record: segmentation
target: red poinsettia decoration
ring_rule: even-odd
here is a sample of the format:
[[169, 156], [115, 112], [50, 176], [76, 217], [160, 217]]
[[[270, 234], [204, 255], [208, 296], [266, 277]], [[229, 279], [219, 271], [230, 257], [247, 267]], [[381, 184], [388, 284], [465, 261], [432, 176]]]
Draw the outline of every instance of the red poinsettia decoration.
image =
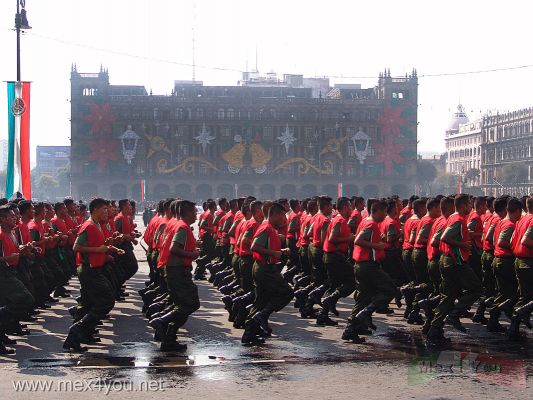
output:
[[92, 125], [91, 130], [92, 133], [100, 133], [100, 132], [108, 134], [112, 132], [112, 125], [117, 119], [116, 114], [112, 113], [110, 109], [110, 105], [107, 103], [100, 106], [97, 104], [93, 104], [91, 107], [91, 113], [85, 116], [84, 120], [88, 122]]
[[381, 126], [381, 131], [383, 135], [391, 134], [395, 136], [400, 136], [400, 128], [406, 125], [409, 122], [401, 116], [403, 109], [402, 107], [398, 107], [394, 108], [385, 107], [382, 115], [377, 119], [377, 123]]
[[88, 145], [92, 151], [88, 154], [87, 161], [96, 161], [98, 165], [101, 170], [105, 170], [107, 166], [109, 161], [115, 161], [119, 159], [116, 151], [117, 147], [117, 142], [114, 140], [109, 140], [105, 138], [99, 138], [101, 139], [89, 141]]
[[385, 137], [383, 143], [377, 143], [373, 145], [375, 151], [374, 162], [377, 163], [383, 163], [386, 173], [391, 173], [394, 167], [394, 163], [399, 164], [404, 164], [404, 159], [400, 153], [404, 150], [405, 145], [400, 143], [394, 143], [393, 137], [389, 135]]

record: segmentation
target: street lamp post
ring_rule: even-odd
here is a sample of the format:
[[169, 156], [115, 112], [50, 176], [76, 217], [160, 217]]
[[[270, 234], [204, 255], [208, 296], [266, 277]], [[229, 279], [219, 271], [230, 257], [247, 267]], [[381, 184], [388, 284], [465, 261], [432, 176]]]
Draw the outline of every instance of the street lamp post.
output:
[[16, 50], [17, 52], [17, 82], [21, 82], [21, 77], [20, 46], [20, 38], [21, 30], [28, 30], [32, 28], [28, 23], [25, 7], [25, 0], [16, 0], [17, 4], [17, 10], [15, 18], [15, 27], [17, 39], [17, 46]]

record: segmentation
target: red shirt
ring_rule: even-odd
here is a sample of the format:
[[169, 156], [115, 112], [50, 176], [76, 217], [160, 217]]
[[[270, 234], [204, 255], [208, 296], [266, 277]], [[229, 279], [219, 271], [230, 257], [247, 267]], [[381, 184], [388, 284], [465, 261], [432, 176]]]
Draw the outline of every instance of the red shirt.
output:
[[[289, 214], [287, 221], [287, 236], [286, 234], [287, 239], [294, 239], [298, 240], [299, 236], [299, 233], [300, 213], [296, 213], [292, 210]], [[296, 223], [298, 227], [298, 230], [294, 232], [290, 232], [291, 224], [293, 227]]]
[[170, 254], [170, 249], [174, 235], [177, 231], [178, 224], [178, 220], [176, 218], [172, 218], [171, 220], [166, 223], [164, 230], [159, 237], [158, 243], [161, 244], [158, 246], [159, 252], [159, 257], [157, 267], [160, 268], [166, 265], [168, 261]]
[[515, 225], [515, 230], [513, 235], [511, 244], [513, 252], [516, 257], [523, 258], [533, 258], [533, 250], [521, 244], [522, 240], [526, 235], [531, 238], [533, 238], [533, 215], [528, 213], [519, 220]]
[[512, 257], [513, 255], [512, 250], [502, 247], [499, 244], [500, 238], [507, 240], [510, 244], [512, 241], [512, 236], [514, 232], [515, 228], [515, 223], [508, 219], [503, 219], [495, 226], [494, 231], [494, 257]]
[[[64, 220], [69, 231], [70, 230], [74, 229], [76, 230], [78, 226], [77, 225], [75, 221], [73, 220], [71, 216], [67, 214]], [[69, 244], [73, 245], [76, 239], [76, 236], [74, 235], [70, 235], [69, 240]]]
[[[457, 213], [454, 213], [448, 218], [443, 235], [449, 230], [456, 230], [455, 235], [452, 239], [465, 243], [469, 242], [470, 238], [466, 223], [466, 218]], [[439, 249], [442, 254], [452, 257], [458, 265], [462, 265], [468, 262], [470, 252], [466, 250], [455, 247], [453, 247], [447, 243], [441, 240]]]
[[[500, 217], [495, 213], [484, 218], [483, 224], [482, 247], [483, 251], [492, 252], [493, 252], [494, 248], [493, 244], [489, 243], [487, 235], [488, 235], [489, 229], [495, 225], [500, 219]], [[492, 241], [493, 236], [489, 239]], [[493, 230], [492, 233], [493, 235]]]
[[299, 239], [297, 245], [299, 247], [304, 247], [309, 245], [309, 239], [304, 238], [304, 232], [311, 222], [313, 217], [309, 214], [305, 213], [303, 213], [300, 219], [300, 230]]
[[410, 208], [408, 207], [410, 206], [406, 206], [400, 211], [399, 216], [399, 220], [401, 221], [405, 221], [405, 222], [414, 215], [414, 210]]
[[397, 219], [393, 219], [388, 215], [379, 225], [382, 236], [386, 238], [390, 235], [391, 236], [395, 236], [398, 238], [394, 242], [390, 243], [387, 240], [385, 243], [385, 249], [398, 249], [400, 246], [399, 242], [401, 229], [400, 223]]
[[236, 228], [233, 234], [228, 236], [230, 236], [230, 244], [234, 246], [235, 246], [237, 239], [236, 233], [238, 226], [240, 223], [240, 221], [244, 220], [244, 216], [242, 212], [240, 211], [238, 211], [235, 215], [233, 219], [232, 225], [233, 227], [233, 224], [237, 223]]
[[[39, 235], [37, 241], [41, 240], [44, 236], [45, 230], [42, 221], [31, 220], [28, 224], [28, 228], [31, 234], [32, 231]], [[39, 246], [40, 247], [42, 251], [40, 255], [41, 257], [45, 255], [46, 247], [47, 246]]]
[[345, 254], [348, 252], [349, 243], [345, 242], [336, 244], [331, 243], [329, 239], [331, 233], [335, 230], [340, 238], [346, 238], [350, 236], [351, 232], [349, 227], [345, 218], [338, 214], [333, 219], [330, 224], [329, 224], [324, 242], [323, 248], [325, 252], [331, 252], [329, 253], [338, 252]]
[[407, 250], [414, 248], [414, 244], [416, 237], [416, 231], [420, 222], [420, 220], [415, 214], [405, 222], [404, 227], [404, 237], [402, 249]]
[[[13, 232], [8, 231], [0, 230], [0, 250], [1, 252], [0, 257], [7, 257], [14, 254], [18, 254], [19, 250], [18, 248], [19, 244]], [[6, 264], [13, 267], [19, 264], [17, 261], [11, 261], [9, 262], [4, 262], [0, 263], [0, 265], [5, 263]]]
[[[365, 239], [366, 240], [372, 243], [381, 243], [381, 233], [378, 224], [370, 217], [362, 220], [356, 232], [356, 238], [363, 234]], [[373, 261], [379, 261], [385, 258], [385, 254], [384, 250], [377, 250], [359, 246], [355, 243], [352, 257], [356, 262]]]
[[[281, 242], [278, 233], [270, 223], [266, 219], [257, 229], [255, 234], [253, 238], [253, 242], [256, 242], [263, 247], [275, 251], [281, 251]], [[265, 256], [253, 250], [252, 255], [255, 261], [257, 261], [260, 265], [275, 264], [281, 260], [277, 257], [271, 256]]]
[[223, 230], [225, 226], [226, 225], [227, 225], [226, 221], [230, 221], [228, 224], [230, 225], [229, 230], [233, 222], [234, 215], [231, 211], [229, 212], [228, 212], [220, 219], [218, 227], [218, 236], [220, 240], [223, 244], [230, 244], [230, 240], [227, 230], [225, 233]]
[[146, 244], [148, 244], [149, 248], [152, 248], [152, 243], [153, 237], [155, 233], [155, 227], [157, 223], [161, 218], [161, 216], [157, 214], [150, 219], [150, 220], [144, 233], [143, 238]]
[[22, 244], [26, 244], [32, 242], [31, 235], [29, 230], [28, 225], [21, 221], [20, 221], [18, 225], [22, 241], [21, 245]]
[[250, 244], [246, 244], [242, 241], [245, 237], [253, 238], [259, 226], [258, 222], [253, 218], [243, 222], [240, 226], [240, 240], [238, 244], [239, 249], [239, 253], [241, 256], [246, 255], [251, 255]]
[[206, 234], [211, 234], [212, 232], [207, 231], [206, 228], [213, 228], [213, 222], [214, 218], [212, 213], [209, 211], [205, 211], [205, 212], [201, 214], [199, 219], [200, 219], [199, 223], [200, 227], [199, 228], [199, 238], [201, 238]]
[[431, 216], [427, 215], [422, 217], [417, 225], [415, 236], [415, 241], [414, 248], [422, 249], [426, 248], [427, 244], [423, 244], [419, 243], [419, 239], [424, 236], [429, 240], [430, 236], [429, 236], [432, 226], [434, 223], [435, 219], [430, 217]]
[[322, 244], [322, 231], [325, 225], [330, 223], [329, 219], [325, 215], [319, 212], [313, 217], [313, 228], [311, 240], [312, 245], [317, 248], [321, 248]]
[[[476, 211], [472, 211], [467, 220], [467, 226], [469, 230], [473, 232], [478, 234], [483, 232], [483, 223], [480, 215]], [[482, 237], [472, 238], [472, 242], [476, 249], [482, 249]]]
[[121, 233], [124, 234], [131, 234], [134, 230], [134, 228], [131, 222], [131, 218], [127, 216], [126, 216], [121, 212], [114, 219], [116, 228], [117, 226], [121, 227], [116, 229]]
[[[441, 253], [439, 249], [440, 244], [440, 240], [446, 226], [447, 220], [446, 216], [441, 216], [435, 220], [431, 228], [428, 240], [427, 246], [427, 250], [428, 260], [431, 261], [438, 259]], [[432, 245], [434, 241], [436, 246]]]
[[[86, 234], [87, 243], [84, 244], [88, 247], [98, 247], [104, 245], [105, 241], [105, 237], [102, 230], [91, 220], [89, 219], [78, 229], [78, 236], [85, 232]], [[84, 264], [88, 262], [92, 268], [102, 268], [106, 263], [106, 253], [76, 253], [76, 259], [77, 265]]]
[[354, 226], [355, 228], [353, 234], [357, 229], [363, 218], [360, 211], [356, 209], [354, 209], [351, 214], [349, 220], [348, 219], [349, 226]]

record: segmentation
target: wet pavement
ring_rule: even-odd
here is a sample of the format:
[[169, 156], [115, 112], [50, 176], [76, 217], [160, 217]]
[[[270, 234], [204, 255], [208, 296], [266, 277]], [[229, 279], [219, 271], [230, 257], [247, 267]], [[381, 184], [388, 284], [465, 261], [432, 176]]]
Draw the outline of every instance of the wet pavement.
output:
[[[62, 300], [35, 322], [28, 324], [33, 333], [28, 337], [18, 339], [16, 356], [0, 357], [0, 393], [7, 395], [6, 399], [24, 399], [38, 395], [42, 398], [72, 398], [100, 398], [107, 394], [131, 399], [156, 397], [174, 399], [195, 396], [200, 398], [235, 399], [257, 396], [261, 398], [339, 398], [346, 396], [369, 399], [393, 398], [434, 399], [491, 398], [533, 398], [532, 377], [532, 333], [522, 342], [508, 342], [503, 335], [489, 334], [481, 327], [463, 320], [470, 331], [465, 334], [447, 329], [445, 333], [452, 338], [452, 343], [445, 348], [427, 347], [419, 327], [407, 325], [402, 318], [402, 311], [392, 306], [396, 313], [390, 316], [376, 315], [374, 319], [378, 328], [375, 334], [367, 338], [367, 343], [359, 345], [345, 343], [340, 340], [345, 321], [338, 317], [339, 327], [317, 327], [312, 320], [301, 320], [292, 304], [272, 318], [273, 337], [262, 347], [245, 347], [240, 344], [241, 330], [232, 329], [218, 293], [206, 282], [198, 283], [202, 306], [179, 333], [179, 338], [189, 346], [185, 353], [161, 353], [153, 340], [153, 333], [140, 311], [142, 305], [136, 290], [143, 287], [148, 269], [140, 246], [137, 253], [141, 269], [128, 285], [130, 295], [126, 302], [117, 303], [109, 319], [100, 328], [102, 343], [91, 346], [86, 354], [64, 353], [61, 346], [71, 321], [67, 308], [75, 303], [73, 299]], [[354, 300], [345, 298], [338, 306], [342, 318], [347, 316]], [[37, 381], [48, 383], [51, 387], [29, 387]], [[76, 293], [79, 288], [73, 280], [72, 290]]]

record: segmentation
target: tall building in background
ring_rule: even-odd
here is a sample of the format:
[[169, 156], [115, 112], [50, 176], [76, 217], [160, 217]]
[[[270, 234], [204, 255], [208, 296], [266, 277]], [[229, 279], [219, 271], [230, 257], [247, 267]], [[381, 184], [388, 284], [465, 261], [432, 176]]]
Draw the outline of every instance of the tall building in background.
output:
[[45, 175], [53, 177], [57, 176], [59, 170], [68, 166], [70, 161], [70, 146], [37, 146], [36, 151], [36, 172], [38, 176]]
[[172, 195], [198, 200], [248, 194], [263, 198], [302, 197], [323, 193], [335, 197], [340, 182], [345, 195], [379, 196], [394, 193], [407, 196], [414, 191], [417, 151], [417, 97], [418, 81], [416, 71], [402, 77], [392, 77], [389, 70], [380, 74], [375, 87], [363, 88], [357, 84], [331, 86], [328, 78], [306, 78], [301, 75], [286, 75], [279, 77], [273, 73], [263, 76], [256, 72], [246, 72], [238, 86], [205, 86], [199, 81], [175, 81], [169, 95], [152, 95], [143, 86], [123, 85], [110, 85], [107, 69], [96, 73], [80, 73], [74, 66], [71, 72], [71, 155], [72, 195], [87, 199], [97, 194], [109, 198], [140, 197], [140, 182], [145, 179], [148, 198], [157, 199]]
[[[479, 186], [481, 181], [481, 174], [480, 170], [481, 166], [481, 143], [482, 137], [481, 128], [482, 124], [481, 120], [476, 120], [471, 122], [466, 114], [463, 106], [459, 105], [456, 112], [453, 115], [449, 125], [445, 133], [445, 144], [447, 153], [446, 166], [446, 172], [453, 175], [457, 175], [462, 179], [470, 186]], [[477, 176], [474, 172], [472, 171], [477, 171]]]
[[6, 171], [7, 167], [8, 155], [8, 140], [4, 139], [0, 140], [0, 171]]

